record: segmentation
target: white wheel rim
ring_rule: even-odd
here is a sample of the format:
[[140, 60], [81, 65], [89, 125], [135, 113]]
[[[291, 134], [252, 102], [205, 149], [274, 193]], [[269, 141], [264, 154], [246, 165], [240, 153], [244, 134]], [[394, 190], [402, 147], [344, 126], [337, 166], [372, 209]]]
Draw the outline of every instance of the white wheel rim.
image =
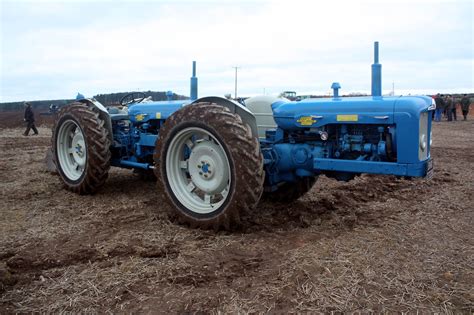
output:
[[57, 148], [57, 155], [61, 169], [66, 177], [71, 180], [78, 180], [84, 172], [87, 160], [87, 153], [85, 141], [83, 133], [78, 124], [72, 120], [66, 120], [60, 127], [58, 133], [56, 146]]
[[219, 142], [211, 133], [204, 129], [196, 127], [190, 127], [180, 131], [172, 140], [168, 148], [166, 155], [166, 171], [169, 185], [174, 195], [182, 205], [191, 211], [200, 214], [207, 214], [217, 210], [225, 201], [228, 195], [231, 183], [231, 173], [230, 166], [226, 152]]

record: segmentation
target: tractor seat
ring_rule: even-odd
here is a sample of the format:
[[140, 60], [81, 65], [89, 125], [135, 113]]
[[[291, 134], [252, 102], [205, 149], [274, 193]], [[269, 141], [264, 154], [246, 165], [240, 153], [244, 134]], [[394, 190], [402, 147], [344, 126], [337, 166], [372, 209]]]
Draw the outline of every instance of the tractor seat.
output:
[[129, 119], [128, 110], [126, 107], [121, 109], [116, 107], [109, 107], [108, 110], [108, 112], [111, 118], [111, 120], [125, 120]]

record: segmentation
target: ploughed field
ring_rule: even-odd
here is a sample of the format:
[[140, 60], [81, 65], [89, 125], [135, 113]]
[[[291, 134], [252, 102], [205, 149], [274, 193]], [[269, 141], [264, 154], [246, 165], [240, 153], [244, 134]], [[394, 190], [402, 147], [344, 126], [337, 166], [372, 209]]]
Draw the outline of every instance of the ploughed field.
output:
[[63, 189], [58, 177], [44, 171], [43, 159], [50, 142], [51, 130], [43, 126], [38, 137], [22, 137], [23, 128], [1, 128], [0, 134], [0, 313], [70, 312], [129, 313], [237, 312], [372, 311], [474, 312], [474, 197], [474, 125], [472, 121], [435, 124], [432, 154], [435, 160], [435, 175], [431, 181], [364, 175], [346, 184], [321, 176], [312, 191], [298, 201], [288, 205], [262, 201], [255, 211], [244, 218], [242, 228], [234, 232], [216, 232], [187, 229], [170, 221], [154, 182], [141, 181], [128, 170], [112, 168], [105, 187], [94, 196], [78, 196]]

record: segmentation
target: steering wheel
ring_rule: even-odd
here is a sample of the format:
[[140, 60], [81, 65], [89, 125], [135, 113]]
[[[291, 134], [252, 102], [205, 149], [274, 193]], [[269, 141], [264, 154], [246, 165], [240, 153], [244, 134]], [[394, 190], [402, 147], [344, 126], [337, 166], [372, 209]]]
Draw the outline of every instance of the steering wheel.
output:
[[143, 101], [146, 97], [146, 95], [142, 92], [133, 92], [127, 94], [123, 97], [122, 97], [120, 101], [120, 105], [125, 106], [126, 106], [132, 103], [139, 103]]

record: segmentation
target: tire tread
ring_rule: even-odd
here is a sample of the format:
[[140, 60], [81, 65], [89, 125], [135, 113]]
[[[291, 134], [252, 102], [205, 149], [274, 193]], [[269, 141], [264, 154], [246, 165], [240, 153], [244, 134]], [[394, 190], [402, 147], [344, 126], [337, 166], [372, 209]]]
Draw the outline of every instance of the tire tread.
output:
[[[199, 103], [189, 105], [171, 115], [160, 129], [160, 137], [156, 146], [154, 158], [158, 189], [165, 192], [165, 201], [171, 210], [171, 216], [181, 223], [197, 228], [218, 230], [222, 229], [229, 230], [239, 227], [241, 215], [256, 207], [263, 192], [264, 173], [263, 168], [263, 157], [260, 151], [258, 140], [252, 136], [250, 127], [244, 124], [239, 116], [230, 112], [227, 108], [213, 103]], [[235, 191], [229, 193], [229, 201], [223, 210], [216, 215], [208, 218], [197, 218], [181, 210], [180, 205], [176, 203], [166, 183], [165, 164], [160, 162], [160, 157], [165, 156], [166, 143], [171, 141], [170, 136], [173, 130], [186, 122], [197, 122], [204, 123], [215, 131], [224, 142], [230, 153], [235, 169]]]
[[[93, 194], [103, 186], [108, 176], [108, 171], [110, 168], [110, 160], [111, 156], [110, 147], [110, 142], [107, 129], [104, 126], [104, 121], [100, 119], [99, 114], [96, 109], [90, 107], [83, 103], [75, 102], [62, 108], [57, 115], [53, 129], [53, 134], [51, 139], [53, 151], [53, 161], [66, 188], [71, 191], [80, 194]], [[69, 117], [74, 119], [81, 126], [87, 145], [87, 162], [85, 170], [86, 173], [78, 183], [74, 183], [67, 179], [62, 173], [57, 156], [56, 139], [56, 135], [59, 129], [59, 125], [64, 117]]]

